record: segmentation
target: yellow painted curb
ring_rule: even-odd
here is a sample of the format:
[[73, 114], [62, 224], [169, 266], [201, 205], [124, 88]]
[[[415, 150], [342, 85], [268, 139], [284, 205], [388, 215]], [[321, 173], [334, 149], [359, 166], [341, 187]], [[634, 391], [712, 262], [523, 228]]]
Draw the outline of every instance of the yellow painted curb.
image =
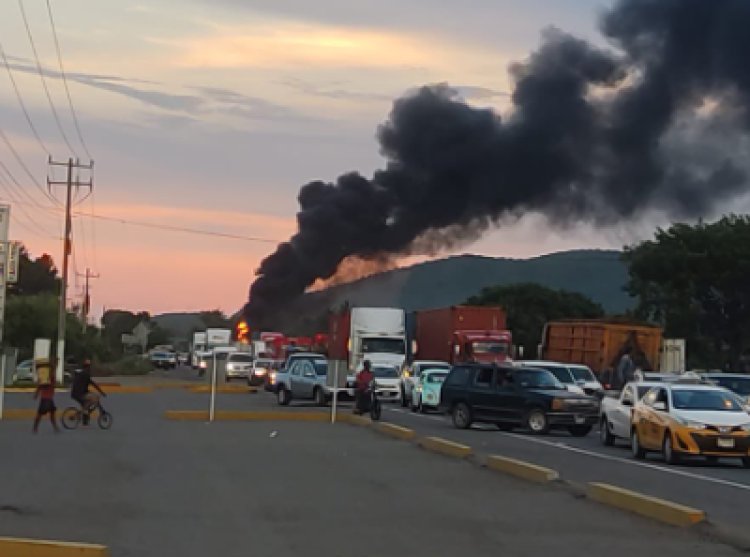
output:
[[380, 423], [375, 427], [379, 432], [392, 437], [403, 440], [410, 440], [414, 438], [416, 434], [414, 430], [396, 425], [391, 423]]
[[[240, 394], [255, 393], [259, 390], [255, 387], [222, 385], [216, 388], [216, 393], [227, 394]], [[188, 386], [187, 389], [193, 393], [210, 393], [212, 388], [208, 385], [199, 385], [197, 386]]]
[[494, 455], [487, 457], [487, 467], [493, 470], [512, 475], [519, 478], [540, 483], [545, 483], [557, 480], [560, 475], [554, 470], [511, 458]]
[[430, 451], [449, 456], [460, 458], [465, 458], [471, 455], [472, 451], [471, 447], [437, 437], [424, 437], [419, 440], [419, 445], [423, 448]]
[[705, 512], [673, 502], [649, 496], [604, 483], [589, 483], [587, 493], [588, 497], [596, 501], [641, 515], [662, 522], [676, 526], [684, 527], [689, 526], [705, 521], [706, 517]]
[[353, 425], [364, 426], [368, 426], [372, 425], [372, 420], [368, 417], [358, 415], [347, 412], [338, 412], [336, 418], [336, 422], [347, 423]]
[[[215, 421], [288, 421], [311, 422], [324, 422], [330, 420], [330, 414], [326, 412], [305, 412], [283, 411], [217, 411], [214, 416]], [[165, 419], [169, 420], [184, 421], [209, 421], [209, 411], [181, 410], [167, 410], [164, 415]]]
[[0, 554], [4, 557], [109, 557], [110, 553], [106, 546], [91, 544], [87, 544], [42, 540], [34, 540], [15, 538], [0, 538]]
[[3, 409], [2, 418], [4, 420], [22, 420], [33, 419], [36, 415], [36, 409], [8, 409]]

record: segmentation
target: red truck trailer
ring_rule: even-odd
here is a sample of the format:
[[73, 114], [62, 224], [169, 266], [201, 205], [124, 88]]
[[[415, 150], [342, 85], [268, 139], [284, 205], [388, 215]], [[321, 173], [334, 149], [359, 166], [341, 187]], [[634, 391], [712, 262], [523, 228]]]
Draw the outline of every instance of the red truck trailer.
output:
[[470, 362], [497, 363], [509, 360], [512, 346], [512, 336], [510, 331], [506, 329], [506, 312], [499, 307], [452, 306], [438, 309], [417, 311], [415, 320], [416, 332], [416, 350], [415, 359], [444, 361], [452, 363]]

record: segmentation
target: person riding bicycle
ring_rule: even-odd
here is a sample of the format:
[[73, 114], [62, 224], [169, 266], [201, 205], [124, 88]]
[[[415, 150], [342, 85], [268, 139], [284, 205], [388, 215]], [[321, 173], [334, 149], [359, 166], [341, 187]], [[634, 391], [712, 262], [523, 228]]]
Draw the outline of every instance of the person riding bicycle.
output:
[[355, 392], [356, 406], [355, 406], [357, 413], [361, 414], [369, 410], [368, 406], [369, 400], [369, 392], [374, 376], [371, 370], [371, 363], [368, 359], [363, 362], [363, 369], [356, 375], [356, 390]]
[[80, 404], [83, 414], [83, 424], [88, 425], [88, 414], [90, 409], [97, 405], [99, 400], [98, 396], [90, 391], [90, 386], [92, 386], [98, 391], [101, 396], [106, 397], [106, 395], [95, 381], [92, 379], [90, 370], [91, 364], [90, 360], [86, 359], [83, 363], [81, 368], [75, 371], [72, 382], [71, 391], [71, 398]]

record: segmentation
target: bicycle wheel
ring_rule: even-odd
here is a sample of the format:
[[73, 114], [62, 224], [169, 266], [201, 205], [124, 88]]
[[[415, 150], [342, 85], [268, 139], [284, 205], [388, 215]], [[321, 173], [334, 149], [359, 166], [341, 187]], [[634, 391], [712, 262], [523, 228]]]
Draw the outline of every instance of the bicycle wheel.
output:
[[81, 421], [81, 413], [78, 408], [74, 407], [67, 407], [63, 412], [61, 418], [62, 424], [64, 428], [69, 429], [76, 429]]
[[108, 412], [102, 409], [100, 409], [99, 415], [97, 421], [100, 428], [106, 430], [110, 429], [112, 425], [113, 421], [112, 415]]

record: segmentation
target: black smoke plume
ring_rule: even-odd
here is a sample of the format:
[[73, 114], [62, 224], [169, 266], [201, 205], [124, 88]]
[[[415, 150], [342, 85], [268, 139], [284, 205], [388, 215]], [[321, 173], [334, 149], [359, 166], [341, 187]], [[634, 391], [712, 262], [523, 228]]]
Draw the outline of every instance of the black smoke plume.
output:
[[266, 314], [298, 296], [318, 279], [332, 276], [345, 256], [368, 258], [414, 253], [426, 237], [427, 243], [448, 246], [460, 237], [476, 237], [503, 217], [536, 210], [561, 225], [584, 221], [601, 226], [632, 218], [651, 208], [679, 218], [704, 215], [721, 202], [745, 192], [746, 182], [737, 147], [728, 142], [709, 157], [699, 135], [688, 150], [670, 149], [667, 141], [675, 127], [708, 119], [743, 135], [750, 129], [750, 0], [621, 0], [602, 18], [601, 29], [612, 49], [605, 50], [554, 29], [545, 30], [541, 48], [510, 70], [515, 84], [509, 116], [503, 120], [495, 112], [468, 107], [447, 85], [427, 86], [395, 102], [389, 120], [379, 128], [378, 137], [387, 165], [370, 179], [353, 172], [340, 176], [334, 184], [315, 180], [299, 190], [298, 232], [261, 263], [245, 312], [252, 322], [262, 321]]

